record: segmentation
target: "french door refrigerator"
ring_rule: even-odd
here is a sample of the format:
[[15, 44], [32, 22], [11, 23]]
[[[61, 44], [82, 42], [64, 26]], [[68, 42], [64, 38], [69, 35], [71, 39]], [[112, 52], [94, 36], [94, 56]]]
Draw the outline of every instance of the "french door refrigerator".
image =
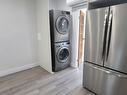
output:
[[83, 79], [83, 86], [93, 92], [99, 95], [127, 95], [127, 3], [125, 4], [117, 5], [108, 7], [90, 10], [87, 11], [86, 28], [86, 32], [85, 37], [86, 35], [85, 44], [85, 56], [84, 60], [85, 60], [84, 64]]

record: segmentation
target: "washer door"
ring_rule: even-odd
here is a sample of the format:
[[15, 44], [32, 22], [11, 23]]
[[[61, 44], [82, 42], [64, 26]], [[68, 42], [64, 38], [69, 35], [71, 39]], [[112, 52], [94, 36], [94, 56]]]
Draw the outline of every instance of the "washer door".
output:
[[62, 47], [64, 48], [59, 49], [57, 53], [57, 57], [58, 61], [63, 63], [67, 61], [70, 54], [69, 49], [66, 47]]
[[65, 16], [59, 16], [56, 21], [56, 27], [57, 31], [61, 34], [65, 34], [69, 32], [70, 24], [69, 19]]

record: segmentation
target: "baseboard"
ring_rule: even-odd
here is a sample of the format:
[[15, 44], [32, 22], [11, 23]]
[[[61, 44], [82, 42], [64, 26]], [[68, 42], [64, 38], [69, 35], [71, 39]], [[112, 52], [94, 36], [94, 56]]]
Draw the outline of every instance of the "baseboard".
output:
[[45, 67], [46, 66], [40, 65], [43, 69], [52, 74], [54, 74], [54, 72], [52, 72], [52, 69], [50, 70]]
[[78, 63], [74, 62], [71, 62], [71, 67], [76, 68], [78, 68]]
[[0, 71], [0, 77], [1, 77], [12, 74], [18, 72], [29, 69], [40, 65], [36, 63], [31, 63], [33, 64], [28, 64], [20, 67], [9, 69], [4, 71]]

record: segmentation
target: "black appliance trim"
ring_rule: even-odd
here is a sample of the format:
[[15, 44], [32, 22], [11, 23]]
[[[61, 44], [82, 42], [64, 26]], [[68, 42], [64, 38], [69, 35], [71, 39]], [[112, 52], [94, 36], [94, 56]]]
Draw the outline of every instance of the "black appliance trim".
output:
[[127, 0], [95, 0], [97, 1], [89, 2], [88, 5], [88, 10], [99, 8], [112, 6], [115, 5], [127, 3]]

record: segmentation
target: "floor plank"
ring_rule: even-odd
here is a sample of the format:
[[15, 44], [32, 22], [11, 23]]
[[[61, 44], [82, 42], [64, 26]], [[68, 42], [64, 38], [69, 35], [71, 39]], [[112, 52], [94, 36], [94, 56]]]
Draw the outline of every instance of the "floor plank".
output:
[[56, 73], [54, 74], [50, 74], [46, 71], [40, 67], [36, 67], [25, 71], [19, 72], [8, 76], [2, 77], [0, 79], [0, 95], [95, 95], [86, 90], [82, 87], [82, 77], [83, 73], [82, 72], [82, 68], [78, 69], [70, 68], [64, 70]]

